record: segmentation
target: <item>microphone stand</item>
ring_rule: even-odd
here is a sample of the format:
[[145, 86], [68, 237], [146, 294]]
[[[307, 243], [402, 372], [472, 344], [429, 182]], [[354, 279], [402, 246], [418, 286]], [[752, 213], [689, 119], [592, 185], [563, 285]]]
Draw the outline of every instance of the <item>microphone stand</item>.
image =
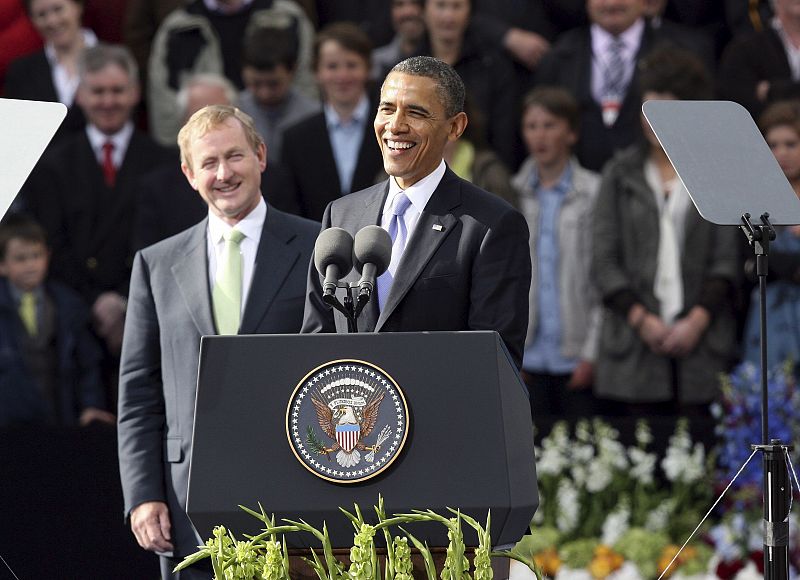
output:
[[358, 306], [356, 307], [353, 295], [353, 290], [359, 286], [345, 282], [338, 282], [337, 287], [345, 290], [345, 295], [343, 303], [338, 300], [334, 294], [323, 294], [323, 301], [335, 309], [343, 313], [347, 320], [348, 326], [348, 333], [357, 333], [357, 319], [368, 299], [363, 301], [360, 294], [358, 298]]
[[760, 355], [762, 401], [762, 443], [751, 445], [751, 449], [762, 451], [763, 457], [764, 578], [768, 580], [789, 579], [788, 551], [789, 529], [788, 516], [791, 504], [791, 492], [786, 457], [793, 446], [785, 445], [778, 439], [769, 439], [768, 420], [767, 343], [766, 290], [766, 279], [768, 272], [768, 257], [770, 241], [776, 239], [776, 233], [769, 219], [769, 214], [765, 212], [760, 217], [761, 224], [755, 226], [751, 221], [749, 212], [742, 215], [740, 228], [744, 233], [753, 249], [756, 257], [756, 272], [759, 283]]

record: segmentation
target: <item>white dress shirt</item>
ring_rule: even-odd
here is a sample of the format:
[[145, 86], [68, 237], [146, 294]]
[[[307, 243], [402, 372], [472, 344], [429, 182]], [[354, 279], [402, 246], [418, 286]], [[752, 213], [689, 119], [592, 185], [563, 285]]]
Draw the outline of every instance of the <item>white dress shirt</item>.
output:
[[[68, 107], [72, 106], [79, 83], [79, 76], [76, 70], [71, 76], [65, 67], [58, 62], [55, 49], [52, 43], [47, 43], [44, 48], [44, 52], [50, 66], [52, 79], [58, 100], [60, 102]], [[84, 48], [94, 47], [98, 41], [96, 36], [90, 29], [82, 29], [81, 33], [83, 36]]]
[[103, 145], [110, 140], [114, 146], [112, 153], [112, 159], [116, 169], [120, 168], [124, 160], [134, 129], [133, 123], [129, 121], [125, 124], [121, 130], [114, 134], [109, 136], [100, 131], [97, 127], [91, 124], [86, 126], [86, 133], [95, 156], [99, 164], [103, 166], [104, 160], [104, 154]]
[[413, 185], [404, 190], [400, 188], [394, 177], [390, 177], [388, 196], [382, 214], [381, 227], [388, 231], [393, 215], [392, 210], [394, 206], [395, 196], [404, 191], [411, 203], [404, 215], [404, 219], [407, 229], [406, 246], [411, 239], [414, 230], [421, 214], [440, 182], [446, 171], [446, 165], [443, 159], [437, 168], [431, 173]]
[[207, 243], [208, 273], [210, 288], [214, 288], [217, 266], [225, 245], [224, 234], [234, 228], [241, 232], [245, 236], [240, 243], [240, 250], [242, 257], [242, 288], [241, 313], [243, 316], [254, 272], [256, 256], [267, 212], [267, 207], [265, 202], [262, 198], [256, 207], [246, 216], [234, 226], [228, 224], [210, 210], [208, 216]]
[[597, 103], [602, 103], [605, 95], [603, 95], [604, 81], [609, 66], [610, 46], [617, 37], [624, 42], [623, 57], [625, 64], [624, 83], [628, 86], [634, 73], [636, 57], [639, 50], [645, 27], [644, 19], [640, 18], [624, 32], [616, 37], [607, 31], [596, 24], [591, 25], [592, 60], [591, 87], [592, 96]]

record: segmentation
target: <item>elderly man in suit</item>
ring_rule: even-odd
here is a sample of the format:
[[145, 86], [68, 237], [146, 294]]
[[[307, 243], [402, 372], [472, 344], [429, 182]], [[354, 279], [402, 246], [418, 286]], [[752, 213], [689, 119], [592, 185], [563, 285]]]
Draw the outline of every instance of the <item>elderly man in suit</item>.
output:
[[[520, 367], [527, 323], [531, 267], [526, 219], [506, 202], [456, 176], [443, 162], [444, 145], [459, 138], [468, 123], [463, 108], [464, 84], [451, 65], [427, 56], [409, 58], [395, 66], [384, 81], [374, 127], [389, 180], [333, 201], [324, 211], [323, 228], [337, 226], [354, 234], [366, 225], [377, 224], [387, 229], [393, 238], [392, 261], [387, 272], [378, 280], [378, 302], [370, 301], [359, 319], [359, 331], [426, 331], [498, 330], [516, 365]], [[321, 301], [321, 278], [311, 265], [303, 332], [343, 332], [347, 320]], [[353, 272], [347, 280], [358, 279]]]
[[[191, 117], [179, 135], [183, 173], [208, 206], [208, 217], [194, 227], [138, 252], [134, 261], [122, 355], [118, 415], [119, 458], [126, 513], [139, 545], [161, 554], [162, 576], [170, 579], [173, 567], [196, 549], [199, 540], [185, 512], [192, 438], [200, 336], [217, 334], [294, 333], [300, 329], [307, 267], [318, 228], [316, 223], [278, 211], [262, 200], [261, 175], [266, 165], [266, 149], [249, 116], [230, 106], [215, 105], [203, 108]], [[208, 572], [181, 571], [179, 578], [209, 578]]]

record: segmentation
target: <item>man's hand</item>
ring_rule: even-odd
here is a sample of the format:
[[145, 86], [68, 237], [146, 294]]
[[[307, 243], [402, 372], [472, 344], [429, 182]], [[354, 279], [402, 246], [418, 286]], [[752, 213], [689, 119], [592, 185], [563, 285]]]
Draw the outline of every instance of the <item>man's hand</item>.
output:
[[92, 307], [92, 313], [96, 330], [99, 336], [104, 339], [110, 352], [114, 354], [120, 354], [121, 348], [126, 308], [126, 301], [121, 295], [115, 292], [110, 291], [99, 295]]
[[570, 390], [584, 390], [592, 386], [593, 380], [593, 364], [590, 362], [585, 360], [581, 360], [573, 372], [567, 384], [567, 388]]
[[112, 425], [116, 423], [116, 416], [107, 411], [93, 407], [87, 407], [82, 412], [79, 419], [79, 425], [84, 427], [94, 422], [106, 423]]
[[168, 505], [163, 502], [145, 502], [132, 509], [130, 517], [132, 530], [139, 545], [146, 550], [164, 552], [174, 550], [171, 541], [171, 526]]
[[638, 331], [640, 337], [650, 349], [653, 352], [657, 354], [664, 354], [663, 346], [663, 342], [668, 335], [669, 329], [664, 323], [662, 319], [656, 315], [649, 312], [645, 314]]
[[535, 69], [538, 65], [542, 57], [547, 53], [550, 48], [550, 43], [543, 37], [539, 34], [518, 28], [510, 28], [506, 33], [503, 39], [503, 43], [505, 47], [514, 57], [518, 61], [531, 70]]
[[762, 80], [756, 84], [756, 96], [757, 100], [761, 102], [765, 102], [769, 94], [770, 88], [770, 82], [766, 80]]
[[663, 353], [674, 357], [682, 357], [687, 355], [694, 350], [703, 334], [710, 323], [711, 318], [708, 312], [704, 307], [696, 306], [690, 310], [689, 314], [685, 317], [676, 321], [669, 331], [662, 344]]

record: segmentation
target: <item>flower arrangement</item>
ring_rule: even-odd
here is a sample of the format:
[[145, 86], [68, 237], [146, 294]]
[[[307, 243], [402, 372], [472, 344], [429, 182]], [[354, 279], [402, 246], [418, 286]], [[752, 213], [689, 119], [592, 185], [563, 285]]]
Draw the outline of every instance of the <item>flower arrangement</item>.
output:
[[[358, 504], [353, 513], [339, 508], [354, 526], [354, 540], [349, 552], [349, 566], [336, 558], [326, 526], [320, 530], [303, 521], [285, 520], [281, 526], [259, 506], [260, 513], [240, 505], [244, 511], [261, 521], [265, 525], [261, 533], [238, 541], [234, 533], [219, 525], [215, 528], [212, 537], [194, 554], [187, 557], [174, 571], [179, 571], [203, 559], [210, 558], [215, 580], [290, 580], [290, 559], [284, 534], [300, 532], [310, 533], [320, 542], [321, 551], [311, 550], [311, 558], [302, 558], [322, 580], [413, 580], [411, 553], [412, 546], [419, 551], [424, 561], [426, 576], [429, 580], [492, 580], [491, 556], [509, 557], [524, 563], [541, 579], [541, 575], [533, 561], [517, 554], [491, 551], [490, 513], [484, 527], [472, 517], [455, 510], [447, 517], [428, 510], [415, 510], [411, 513], [386, 516], [383, 505], [383, 498], [379, 498], [378, 504], [374, 509], [378, 521], [368, 524]], [[434, 522], [446, 526], [449, 541], [443, 568], [438, 575], [429, 547], [400, 526], [415, 522]], [[471, 564], [467, 555], [462, 529], [464, 522], [476, 531], [479, 543]], [[379, 558], [374, 538], [377, 533], [382, 533], [387, 547], [385, 558]], [[402, 530], [403, 536], [391, 536], [393, 527]]]
[[[763, 475], [760, 457], [751, 461], [731, 486], [715, 526], [711, 529], [709, 535], [715, 546], [719, 561], [715, 572], [721, 579], [759, 577], [763, 574], [762, 487]], [[756, 367], [749, 363], [742, 363], [730, 375], [723, 378], [721, 400], [711, 408], [716, 421], [720, 444], [717, 476], [720, 490], [730, 482], [751, 454], [750, 444], [761, 442], [761, 393], [760, 376]], [[788, 361], [768, 372], [767, 376], [769, 399], [768, 416], [770, 437], [789, 443], [800, 440], [800, 396], [792, 362]], [[795, 513], [790, 513], [790, 559], [795, 575], [800, 568], [800, 545], [795, 534], [798, 522]], [[791, 454], [792, 463], [797, 464], [800, 451], [796, 447]]]
[[[626, 448], [620, 441], [618, 431], [600, 419], [578, 421], [572, 435], [566, 423], [557, 423], [536, 449], [540, 497], [540, 506], [532, 524], [533, 533], [518, 544], [514, 551], [521, 556], [533, 558], [545, 575], [561, 580], [602, 578], [629, 579], [657, 578], [677, 552], [679, 543], [687, 537], [710, 504], [711, 490], [704, 476], [712, 465], [702, 444], [692, 442], [686, 420], [680, 420], [661, 461], [651, 449], [652, 433], [644, 420], [637, 423], [635, 444]], [[703, 542], [683, 552], [673, 568], [675, 578], [702, 573], [708, 567], [713, 551]]]

